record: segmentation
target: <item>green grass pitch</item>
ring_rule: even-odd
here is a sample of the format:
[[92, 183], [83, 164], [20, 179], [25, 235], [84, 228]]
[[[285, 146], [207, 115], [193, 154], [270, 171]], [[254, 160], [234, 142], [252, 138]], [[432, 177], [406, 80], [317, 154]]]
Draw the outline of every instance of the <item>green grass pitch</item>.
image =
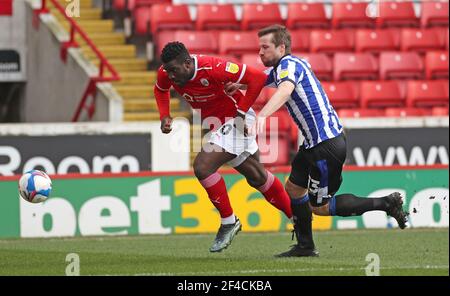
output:
[[232, 275], [236, 276], [247, 275], [306, 275], [365, 275], [365, 268], [369, 263], [366, 259], [367, 254], [374, 253], [380, 257], [380, 275], [449, 275], [449, 229], [363, 230], [316, 231], [315, 236], [316, 244], [320, 252], [320, 258], [273, 258], [274, 254], [284, 251], [293, 243], [290, 239], [290, 233], [239, 233], [229, 248], [221, 253], [210, 254], [208, 249], [214, 238], [214, 234], [184, 235], [157, 235], [114, 237], [55, 238], [47, 239], [14, 239], [0, 240], [0, 275], [64, 275], [67, 266], [66, 257], [67, 253], [78, 253], [80, 260], [80, 275], [190, 275], [194, 276], [215, 275]]

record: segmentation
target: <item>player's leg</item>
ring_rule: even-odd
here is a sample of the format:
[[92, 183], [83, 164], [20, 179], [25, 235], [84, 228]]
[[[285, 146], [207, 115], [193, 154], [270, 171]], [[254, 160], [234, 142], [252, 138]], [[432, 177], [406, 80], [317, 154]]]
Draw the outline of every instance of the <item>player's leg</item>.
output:
[[[193, 166], [195, 175], [207, 192], [211, 201], [218, 211], [221, 217], [221, 224], [213, 244], [210, 249], [211, 252], [219, 252], [229, 246], [236, 233], [241, 230], [241, 224], [234, 214], [228, 197], [226, 185], [223, 178], [217, 171], [222, 165], [236, 157], [236, 155], [223, 151], [220, 147], [216, 146], [217, 147], [209, 147], [208, 152], [203, 149], [195, 158]], [[206, 144], [210, 146], [215, 144]]]
[[346, 194], [334, 195], [338, 190], [342, 181], [342, 166], [345, 160], [346, 148], [345, 137], [341, 136], [331, 140], [325, 145], [320, 148], [320, 152], [321, 156], [325, 156], [324, 159], [318, 160], [315, 169], [317, 173], [315, 184], [316, 189], [314, 193], [314, 199], [310, 200], [313, 207], [313, 211], [316, 215], [347, 216], [361, 215], [366, 212], [376, 210], [386, 211], [387, 214], [395, 218], [402, 229], [406, 227], [407, 213], [402, 210], [402, 199], [399, 193], [395, 192], [387, 196], [376, 198], [359, 197], [352, 194]]
[[291, 206], [293, 214], [294, 228], [294, 232], [298, 243], [292, 247], [289, 251], [277, 255], [277, 257], [293, 257], [314, 256], [318, 256], [318, 252], [315, 248], [312, 232], [312, 211], [309, 202], [308, 188], [309, 172], [308, 151], [302, 148], [300, 148], [291, 165], [291, 173], [287, 182], [286, 183], [286, 190], [290, 197], [291, 201]]
[[290, 205], [290, 200], [288, 195], [285, 190], [283, 185], [277, 177], [263, 167], [259, 160], [259, 150], [255, 154], [251, 155], [239, 165], [234, 168], [245, 177], [249, 185], [260, 191], [268, 202], [281, 211], [290, 219], [292, 218], [292, 211]]

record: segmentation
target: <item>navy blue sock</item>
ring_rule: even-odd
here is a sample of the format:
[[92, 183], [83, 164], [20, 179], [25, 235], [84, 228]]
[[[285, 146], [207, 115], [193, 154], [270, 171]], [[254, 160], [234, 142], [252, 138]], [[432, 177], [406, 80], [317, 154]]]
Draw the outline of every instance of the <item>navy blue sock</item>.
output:
[[295, 227], [298, 243], [304, 246], [309, 247], [314, 247], [313, 239], [312, 234], [312, 212], [309, 206], [309, 195], [304, 195], [306, 196], [300, 199], [291, 199], [291, 205]]
[[383, 197], [379, 198], [372, 198], [358, 197], [352, 194], [343, 194], [334, 196], [330, 199], [329, 204], [329, 211], [331, 216], [357, 216], [361, 215], [367, 211], [378, 210], [386, 211], [388, 206], [387, 200]]

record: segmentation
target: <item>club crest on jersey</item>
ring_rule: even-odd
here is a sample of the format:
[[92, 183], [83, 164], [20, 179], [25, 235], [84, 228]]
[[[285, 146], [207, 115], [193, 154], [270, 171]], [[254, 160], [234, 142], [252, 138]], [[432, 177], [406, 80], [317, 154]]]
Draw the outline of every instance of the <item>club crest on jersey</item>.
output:
[[209, 86], [209, 81], [207, 79], [203, 78], [201, 79], [200, 80], [201, 84], [206, 87], [207, 86]]
[[226, 66], [225, 71], [230, 73], [235, 74], [239, 71], [239, 66], [236, 64], [235, 63], [227, 62]]

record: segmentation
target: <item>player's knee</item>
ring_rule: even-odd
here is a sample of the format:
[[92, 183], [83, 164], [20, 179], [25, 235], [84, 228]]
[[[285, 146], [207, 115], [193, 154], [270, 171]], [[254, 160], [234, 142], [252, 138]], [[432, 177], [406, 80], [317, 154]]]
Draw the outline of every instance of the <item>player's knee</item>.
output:
[[324, 204], [326, 205], [315, 207], [313, 207], [312, 210], [315, 215], [324, 216], [329, 216], [329, 206], [328, 204]]
[[305, 189], [294, 184], [289, 181], [287, 181], [285, 185], [285, 189], [288, 194], [291, 198], [296, 198], [305, 196], [307, 192], [307, 189]]
[[207, 177], [213, 173], [210, 168], [206, 162], [195, 159], [193, 166], [195, 176], [200, 180], [206, 179]]
[[263, 186], [266, 183], [267, 179], [267, 175], [263, 172], [262, 172], [255, 170], [255, 171], [251, 176], [247, 176], [246, 179], [248, 184], [253, 187], [256, 188]]

